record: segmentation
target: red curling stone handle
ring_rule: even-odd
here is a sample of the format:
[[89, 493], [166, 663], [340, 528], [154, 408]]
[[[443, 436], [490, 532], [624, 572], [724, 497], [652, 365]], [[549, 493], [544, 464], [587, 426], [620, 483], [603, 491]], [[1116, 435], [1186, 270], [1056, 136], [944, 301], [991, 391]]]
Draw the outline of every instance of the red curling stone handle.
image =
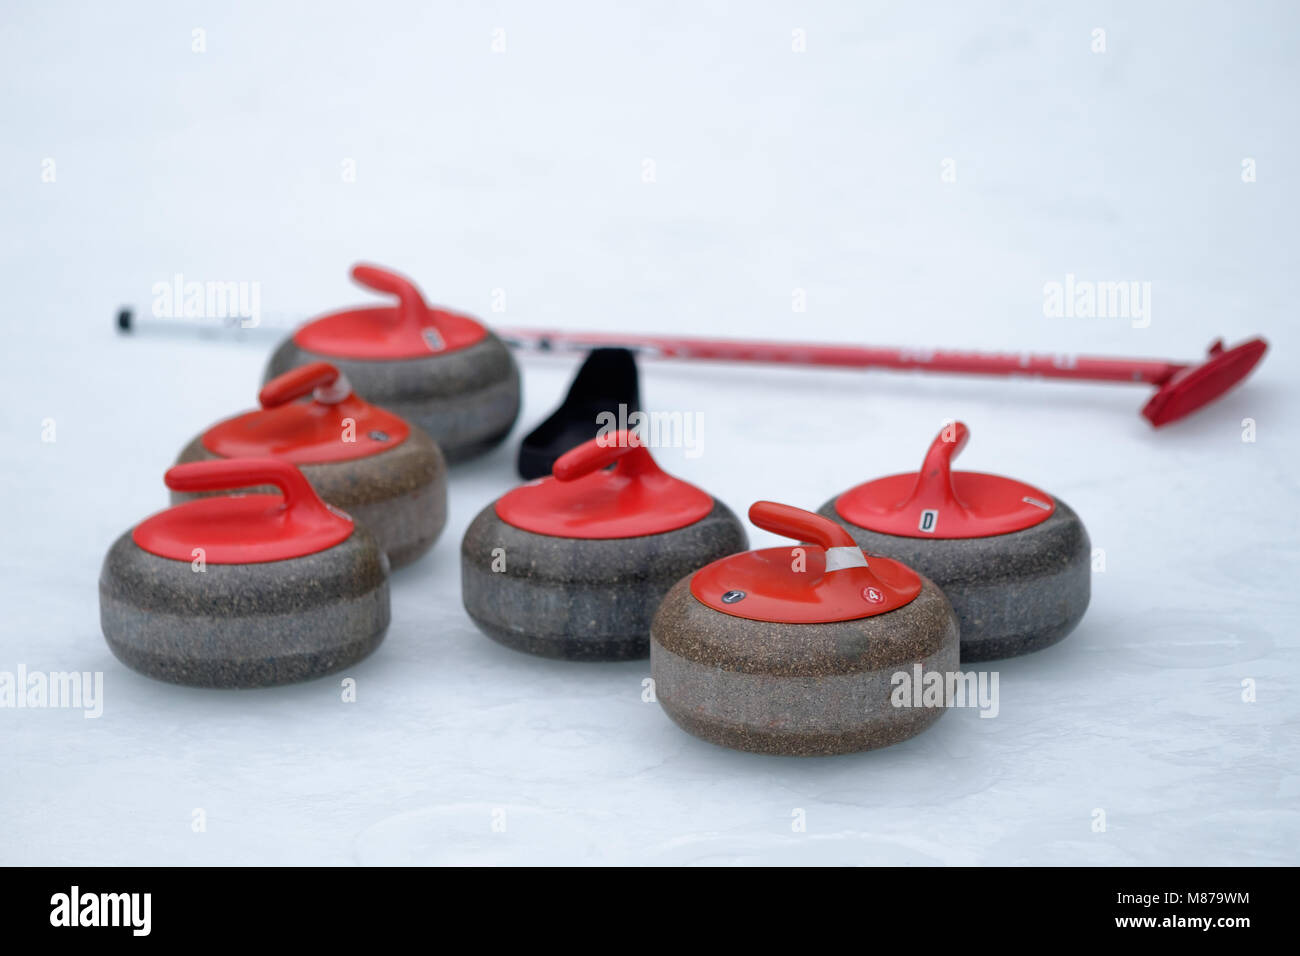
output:
[[608, 436], [598, 436], [569, 451], [556, 460], [552, 473], [558, 481], [573, 481], [618, 462], [618, 473], [631, 477], [661, 471], [637, 434], [623, 430]]
[[168, 488], [182, 492], [214, 492], [269, 485], [277, 487], [283, 496], [286, 511], [296, 510], [304, 515], [315, 512], [328, 516], [332, 514], [304, 476], [295, 465], [281, 459], [271, 458], [245, 458], [192, 462], [174, 466], [165, 473], [164, 480]]
[[827, 550], [846, 547], [859, 550], [854, 540], [844, 528], [823, 516], [791, 506], [770, 501], [759, 501], [751, 505], [748, 514], [749, 520], [756, 526], [780, 535], [800, 541], [809, 541]]
[[316, 389], [330, 386], [336, 383], [340, 377], [340, 371], [329, 362], [316, 362], [289, 370], [273, 379], [265, 385], [259, 394], [259, 402], [262, 407], [267, 409], [281, 406], [313, 393]]
[[[356, 282], [374, 291], [391, 294], [398, 298], [397, 316], [400, 323], [423, 326], [427, 318], [431, 316], [431, 311], [415, 284], [404, 276], [377, 266], [362, 263], [354, 266], [350, 274]], [[436, 313], [432, 313], [432, 317], [436, 319]]]
[[957, 421], [945, 426], [932, 442], [922, 467], [922, 473], [928, 475], [935, 473], [946, 473], [950, 470], [952, 461], [958, 456], [968, 443], [970, 435], [969, 429], [963, 422]]
[[937, 507], [959, 502], [952, 481], [952, 463], [968, 443], [970, 435], [969, 429], [963, 422], [957, 421], [944, 426], [929, 448], [908, 501], [929, 504]]

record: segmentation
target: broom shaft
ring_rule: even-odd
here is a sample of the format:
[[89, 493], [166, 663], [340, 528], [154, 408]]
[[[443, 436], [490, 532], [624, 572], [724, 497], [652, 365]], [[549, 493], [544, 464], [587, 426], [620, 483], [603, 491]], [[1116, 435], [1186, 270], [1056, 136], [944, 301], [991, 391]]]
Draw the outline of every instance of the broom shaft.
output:
[[1185, 365], [1161, 360], [935, 349], [919, 349], [646, 335], [624, 335], [524, 329], [497, 329], [498, 335], [514, 347], [535, 351], [585, 351], [595, 347], [625, 347], [647, 357], [693, 360], [865, 368], [882, 368], [1000, 376], [1025, 375], [1078, 380], [1162, 384]]

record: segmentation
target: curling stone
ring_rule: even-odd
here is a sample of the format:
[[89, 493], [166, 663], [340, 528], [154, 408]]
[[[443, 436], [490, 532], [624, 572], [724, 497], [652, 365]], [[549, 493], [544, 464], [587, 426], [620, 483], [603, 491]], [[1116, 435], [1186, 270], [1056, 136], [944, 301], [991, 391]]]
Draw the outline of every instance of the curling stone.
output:
[[423, 428], [437, 442], [448, 462], [462, 461], [488, 451], [504, 439], [517, 417], [520, 403], [520, 379], [516, 362], [505, 344], [472, 317], [427, 305], [416, 286], [403, 276], [370, 265], [356, 265], [351, 276], [364, 287], [398, 296], [396, 307], [359, 308], [322, 316], [300, 327], [273, 352], [265, 377], [268, 381], [295, 367], [325, 359], [346, 375], [359, 395]]
[[621, 431], [590, 440], [559, 458], [550, 476], [516, 488], [479, 513], [466, 532], [461, 547], [463, 601], [470, 616], [484, 633], [509, 647], [543, 656], [575, 660], [620, 660], [646, 657], [651, 618], [661, 598], [679, 578], [711, 561], [746, 547], [744, 528], [729, 508], [703, 491], [662, 471], [634, 432]]
[[279, 458], [206, 461], [174, 466], [164, 477], [169, 488], [189, 493], [275, 486], [281, 494], [224, 495], [188, 501], [150, 517], [120, 537], [106, 555], [99, 582], [102, 629], [112, 652], [129, 667], [150, 677], [190, 686], [248, 688], [297, 682], [337, 671], [364, 658], [382, 641], [390, 620], [388, 561], [368, 531], [320, 499], [296, 466]]
[[[178, 463], [216, 459], [276, 457], [297, 465], [321, 497], [368, 528], [395, 568], [410, 563], [430, 549], [445, 525], [447, 508], [446, 466], [437, 444], [421, 429], [355, 395], [346, 377], [329, 363], [319, 362], [289, 370], [266, 385], [258, 396], [262, 408], [220, 422], [191, 441], [180, 453]], [[172, 491], [173, 504], [195, 496], [191, 493]]]
[[962, 660], [969, 662], [1004, 658], [1042, 649], [1062, 639], [1079, 623], [1089, 603], [1091, 578], [1090, 539], [1080, 519], [1068, 505], [1031, 484], [992, 474], [953, 471], [950, 464], [970, 438], [967, 426], [959, 421], [946, 426], [932, 443], [919, 473], [896, 474], [859, 485], [823, 505], [819, 512], [844, 526], [864, 551], [898, 559], [931, 579], [946, 593], [960, 621]]
[[[814, 513], [764, 500], [753, 505], [748, 516], [755, 526], [810, 544], [750, 551], [719, 560], [680, 580], [665, 597], [652, 623], [651, 666], [657, 699], [672, 720], [689, 733], [725, 747], [769, 754], [804, 756], [841, 754], [883, 747], [917, 735], [942, 715], [948, 702], [946, 675], [955, 673], [959, 662], [958, 624], [948, 601], [935, 585], [896, 560], [865, 555], [843, 528]], [[930, 683], [943, 687], [925, 707], [916, 705], [911, 695], [899, 695], [900, 674], [912, 679], [919, 672]]]

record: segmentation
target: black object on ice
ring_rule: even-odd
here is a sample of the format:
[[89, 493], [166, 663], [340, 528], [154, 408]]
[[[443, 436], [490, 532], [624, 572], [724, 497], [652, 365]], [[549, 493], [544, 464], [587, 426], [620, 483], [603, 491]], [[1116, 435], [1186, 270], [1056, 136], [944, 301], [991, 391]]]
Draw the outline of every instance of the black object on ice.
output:
[[623, 348], [598, 348], [592, 350], [580, 368], [562, 405], [522, 440], [517, 460], [517, 472], [526, 481], [551, 474], [554, 463], [564, 453], [597, 436], [600, 429], [598, 418], [602, 412], [612, 413], [617, 421], [626, 421], [626, 416], [640, 410], [639, 378], [633, 351]]

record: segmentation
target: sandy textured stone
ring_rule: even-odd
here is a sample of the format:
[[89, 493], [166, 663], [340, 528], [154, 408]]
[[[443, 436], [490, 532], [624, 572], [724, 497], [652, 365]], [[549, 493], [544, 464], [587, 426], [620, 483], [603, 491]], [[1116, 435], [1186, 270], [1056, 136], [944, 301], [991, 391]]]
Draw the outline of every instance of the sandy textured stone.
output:
[[1043, 523], [1015, 532], [990, 537], [962, 539], [914, 538], [875, 533], [846, 521], [835, 511], [833, 498], [818, 511], [846, 528], [865, 552], [895, 558], [934, 581], [947, 594], [961, 624], [962, 661], [974, 662], [1004, 658], [1036, 651], [1062, 640], [1079, 622], [1089, 604], [1091, 579], [1091, 548], [1088, 534], [1076, 513], [1057, 497], [1055, 512]]
[[317, 361], [328, 361], [344, 373], [358, 395], [422, 427], [439, 446], [448, 462], [457, 462], [480, 455], [501, 443], [513, 426], [520, 408], [520, 376], [514, 357], [504, 343], [490, 331], [485, 339], [469, 347], [430, 357], [379, 361], [356, 360], [316, 354], [299, 348], [289, 337], [273, 352], [264, 377], [265, 382], [292, 368]]
[[799, 756], [830, 755], [880, 748], [910, 738], [928, 727], [946, 711], [944, 707], [896, 707], [892, 701], [895, 673], [911, 673], [918, 662], [924, 671], [955, 672], [960, 662], [957, 621], [947, 600], [933, 583], [925, 580], [918, 598], [892, 612], [851, 621], [814, 624], [784, 624], [743, 619], [711, 609], [691, 595], [689, 576], [676, 584], [664, 599], [652, 623], [651, 666], [657, 700], [672, 719], [691, 734], [725, 747], [762, 753]]
[[249, 688], [298, 682], [334, 672], [364, 658], [382, 641], [390, 620], [388, 561], [366, 529], [357, 527], [345, 541], [321, 552], [288, 560], [241, 565], [210, 564], [199, 573], [188, 562], [159, 557], [136, 546], [129, 531], [116, 541], [106, 556], [99, 583], [102, 629], [112, 652], [132, 669], [161, 680], [200, 687]]
[[[659, 601], [678, 579], [717, 559], [747, 548], [743, 526], [726, 506], [715, 500], [713, 510], [699, 521], [680, 529], [653, 535], [605, 540], [555, 537], [528, 532], [500, 521], [491, 504], [473, 520], [462, 542], [462, 589], [466, 611], [485, 634], [510, 647], [543, 656], [575, 660], [615, 660], [643, 658], [648, 654], [650, 623]], [[503, 549], [505, 571], [492, 571], [494, 550]]]
[[[431, 548], [445, 526], [447, 515], [446, 464], [438, 447], [423, 430], [415, 426], [406, 440], [388, 451], [358, 459], [300, 466], [300, 470], [323, 500], [349, 514], [354, 520], [368, 529], [388, 556], [391, 567], [398, 568], [416, 560]], [[185, 446], [176, 463], [216, 459], [202, 443], [200, 435]], [[173, 491], [170, 496], [173, 504], [201, 496]], [[273, 487], [241, 489], [239, 493], [278, 493]]]

